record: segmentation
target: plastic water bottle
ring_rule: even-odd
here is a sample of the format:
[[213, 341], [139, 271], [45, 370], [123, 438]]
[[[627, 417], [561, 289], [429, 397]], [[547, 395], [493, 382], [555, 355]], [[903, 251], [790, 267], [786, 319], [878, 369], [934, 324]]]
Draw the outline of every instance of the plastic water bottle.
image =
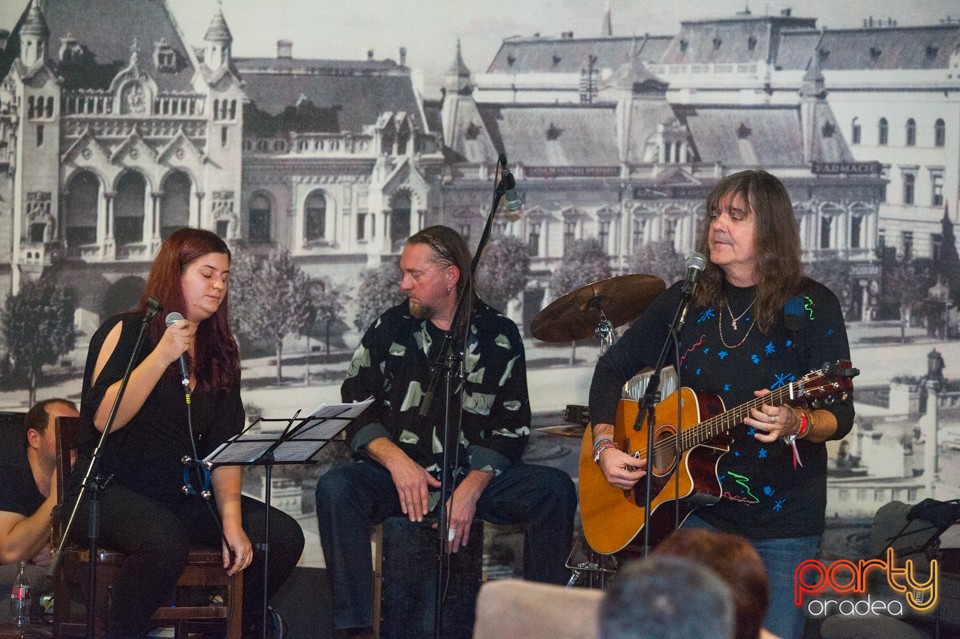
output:
[[19, 572], [11, 591], [11, 623], [18, 628], [29, 624], [30, 592], [30, 585], [29, 580], [25, 572], [26, 562], [22, 561], [19, 564]]

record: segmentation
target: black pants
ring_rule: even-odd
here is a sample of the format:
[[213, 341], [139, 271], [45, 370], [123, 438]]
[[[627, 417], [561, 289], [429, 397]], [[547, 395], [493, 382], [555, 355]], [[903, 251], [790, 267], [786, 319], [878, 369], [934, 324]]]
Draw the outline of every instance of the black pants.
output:
[[[100, 495], [100, 546], [124, 552], [126, 556], [113, 591], [109, 622], [109, 634], [112, 639], [140, 638], [150, 627], [150, 616], [165, 600], [185, 567], [190, 548], [222, 549], [221, 532], [201, 497], [186, 498], [173, 507], [161, 504], [119, 484], [112, 484]], [[263, 552], [259, 549], [264, 540], [265, 503], [243, 496], [241, 502], [243, 527], [254, 548], [253, 562], [243, 571], [243, 627], [262, 623], [263, 570]], [[303, 551], [304, 539], [300, 525], [290, 516], [274, 507], [270, 511], [268, 596], [272, 596], [294, 569]], [[85, 503], [80, 506], [71, 536], [73, 543], [84, 545], [89, 517], [89, 506]]]
[[[322, 546], [333, 595], [333, 628], [355, 628], [371, 626], [373, 581], [370, 539], [371, 527], [390, 516], [402, 514], [399, 499], [389, 471], [378, 463], [366, 460], [336, 467], [321, 477], [316, 488], [317, 513]], [[476, 517], [497, 524], [522, 524], [525, 532], [524, 559], [525, 579], [563, 585], [570, 578], [565, 562], [572, 544], [573, 524], [577, 501], [574, 485], [566, 473], [554, 468], [536, 465], [514, 464], [490, 482], [477, 503]]]

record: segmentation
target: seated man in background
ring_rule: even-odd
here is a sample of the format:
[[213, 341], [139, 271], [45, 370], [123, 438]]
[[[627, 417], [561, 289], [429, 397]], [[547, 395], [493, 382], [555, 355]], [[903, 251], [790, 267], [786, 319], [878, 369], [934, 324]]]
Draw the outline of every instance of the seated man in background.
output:
[[[372, 620], [371, 526], [400, 513], [418, 523], [438, 506], [444, 443], [444, 403], [442, 382], [427, 416], [420, 415], [424, 395], [447, 332], [466, 337], [463, 362], [464, 377], [452, 396], [451, 428], [460, 432], [451, 436], [449, 457], [456, 461], [448, 476], [455, 486], [448, 504], [450, 553], [467, 546], [474, 517], [500, 524], [522, 524], [525, 532], [524, 577], [529, 580], [560, 584], [570, 578], [564, 562], [570, 549], [577, 501], [572, 479], [563, 470], [520, 462], [530, 431], [531, 415], [527, 387], [524, 348], [516, 324], [482, 302], [473, 289], [470, 253], [462, 237], [449, 227], [433, 226], [411, 236], [402, 251], [400, 289], [409, 299], [383, 313], [368, 329], [351, 362], [341, 390], [344, 401], [360, 401], [372, 396], [375, 403], [346, 430], [356, 461], [334, 468], [321, 477], [315, 490], [322, 548], [333, 588], [333, 628], [348, 636], [370, 636]], [[473, 311], [459, 319], [466, 325], [454, 327], [458, 298], [465, 297]]]
[[599, 639], [734, 639], [734, 606], [730, 588], [710, 569], [684, 557], [653, 556], [646, 559], [628, 562], [618, 573], [606, 591], [600, 605]]
[[32, 615], [38, 614], [39, 593], [51, 589], [52, 585], [46, 576], [51, 560], [51, 514], [57, 502], [55, 418], [62, 416], [78, 418], [79, 414], [74, 402], [55, 398], [38, 402], [28, 412], [22, 428], [0, 428], [0, 448], [5, 452], [0, 461], [0, 592], [3, 596], [3, 604], [0, 608], [0, 620], [8, 620], [9, 593], [17, 575], [19, 561], [28, 561], [27, 572], [34, 594]]

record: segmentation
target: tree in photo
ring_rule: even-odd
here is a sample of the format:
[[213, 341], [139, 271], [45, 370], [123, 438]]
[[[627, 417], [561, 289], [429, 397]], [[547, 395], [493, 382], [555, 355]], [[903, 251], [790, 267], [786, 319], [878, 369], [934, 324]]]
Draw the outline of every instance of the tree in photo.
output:
[[266, 340], [273, 346], [276, 360], [276, 381], [282, 383], [282, 354], [284, 337], [293, 334], [304, 334], [317, 314], [309, 278], [293, 260], [287, 250], [281, 250], [266, 258], [248, 252], [234, 258], [231, 267], [231, 312], [236, 332], [250, 340]]
[[2, 326], [6, 344], [12, 365], [12, 376], [19, 387], [26, 387], [29, 393], [28, 404], [32, 406], [36, 400], [36, 390], [42, 378], [42, 367], [47, 364], [54, 364], [59, 357], [69, 352], [75, 345], [76, 335], [73, 322], [77, 306], [75, 293], [57, 284], [53, 277], [44, 277], [36, 281], [25, 282], [18, 293], [7, 298], [5, 308], [2, 314]]
[[941, 280], [947, 287], [952, 308], [960, 306], [960, 256], [958, 252], [954, 230], [954, 225], [949, 216], [948, 209], [945, 205], [944, 215], [941, 221], [942, 226], [941, 237], [941, 246], [938, 256], [936, 267]]
[[[594, 238], [580, 240], [574, 240], [566, 244], [563, 259], [561, 265], [552, 275], [550, 281], [550, 288], [556, 298], [594, 282], [611, 277], [611, 270], [608, 257], [600, 241]], [[576, 364], [576, 343], [572, 342], [571, 346], [570, 365]]]
[[529, 273], [529, 262], [528, 247], [520, 238], [504, 235], [496, 235], [488, 243], [481, 258], [476, 280], [478, 295], [489, 305], [502, 313], [506, 313], [509, 302], [521, 294], [527, 284]]
[[361, 275], [356, 295], [357, 305], [357, 314], [355, 320], [355, 327], [362, 332], [366, 330], [380, 314], [403, 301], [405, 297], [400, 290], [400, 273], [397, 261], [389, 260], [375, 268], [365, 270]]
[[[928, 311], [926, 301], [929, 297], [929, 289], [936, 284], [935, 264], [928, 258], [898, 259], [893, 249], [885, 251], [882, 257], [882, 295], [881, 318], [900, 318], [903, 329], [912, 324], [912, 316], [924, 318]], [[905, 333], [900, 336], [905, 340]]]
[[662, 279], [667, 286], [679, 280], [684, 278], [686, 270], [685, 257], [679, 254], [674, 250], [673, 243], [669, 241], [659, 241], [642, 245], [632, 256], [629, 264], [630, 272], [635, 273], [653, 275]]
[[344, 322], [345, 311], [352, 298], [350, 294], [342, 287], [335, 284], [327, 277], [312, 280], [315, 315], [311, 327], [310, 334], [323, 340], [325, 344], [326, 355], [330, 356], [333, 329]]

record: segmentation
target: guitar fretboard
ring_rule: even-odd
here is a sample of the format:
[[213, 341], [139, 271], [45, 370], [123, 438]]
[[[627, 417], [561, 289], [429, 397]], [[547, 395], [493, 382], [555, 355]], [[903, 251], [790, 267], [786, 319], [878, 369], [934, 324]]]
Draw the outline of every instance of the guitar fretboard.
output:
[[[703, 444], [720, 435], [728, 432], [750, 415], [750, 410], [764, 405], [779, 406], [800, 396], [797, 390], [798, 382], [792, 382], [760, 398], [756, 398], [704, 421], [688, 429], [682, 431], [676, 436], [679, 440], [679, 450], [685, 450]], [[673, 441], [668, 443], [672, 449], [677, 446], [677, 442]]]

